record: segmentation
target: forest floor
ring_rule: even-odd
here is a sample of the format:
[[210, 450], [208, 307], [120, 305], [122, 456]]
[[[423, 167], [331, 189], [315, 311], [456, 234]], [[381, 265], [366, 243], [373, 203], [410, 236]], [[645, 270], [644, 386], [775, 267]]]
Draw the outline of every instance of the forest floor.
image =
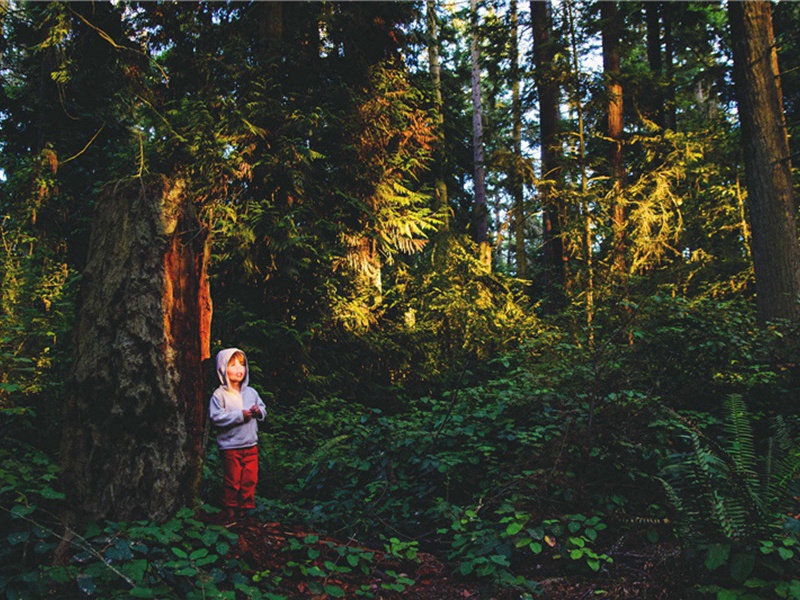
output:
[[[281, 574], [278, 593], [293, 599], [308, 598], [326, 599], [338, 596], [315, 593], [320, 587], [332, 586], [340, 598], [371, 597], [386, 600], [400, 599], [431, 600], [508, 600], [529, 597], [518, 590], [492, 588], [481, 582], [454, 574], [454, 568], [432, 554], [420, 552], [414, 561], [398, 559], [379, 550], [355, 546], [353, 541], [346, 542], [306, 531], [299, 527], [287, 527], [277, 523], [265, 523], [253, 518], [243, 518], [226, 526], [240, 537], [233, 553], [253, 569], [249, 576], [258, 573]], [[691, 588], [677, 566], [678, 550], [670, 545], [642, 545], [620, 539], [613, 552], [614, 564], [591, 577], [574, 574], [560, 575], [556, 569], [565, 563], [529, 565], [523, 575], [539, 584], [540, 593], [535, 596], [552, 600], [574, 600], [590, 598], [656, 600], [684, 598], [684, 591]], [[368, 568], [336, 570], [335, 566], [344, 562], [345, 553], [335, 551], [343, 547], [368, 554], [372, 557]], [[414, 580], [397, 591], [385, 588], [404, 580]], [[293, 558], [291, 550], [302, 547], [302, 558]]]

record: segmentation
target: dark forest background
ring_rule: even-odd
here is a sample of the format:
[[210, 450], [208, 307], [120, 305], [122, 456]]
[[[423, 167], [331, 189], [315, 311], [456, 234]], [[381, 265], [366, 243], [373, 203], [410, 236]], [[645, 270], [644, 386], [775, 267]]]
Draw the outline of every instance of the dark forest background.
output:
[[[800, 598], [799, 402], [800, 264], [796, 216], [800, 113], [800, 4], [792, 2], [660, 2], [465, 0], [446, 2], [28, 2], [0, 1], [0, 509], [0, 592], [9, 597], [349, 597], [412, 593], [419, 583], [407, 566], [435, 554], [451, 577], [492, 593], [537, 594], [545, 578], [628, 582], [654, 565], [650, 593], [618, 597]], [[259, 442], [261, 473], [254, 519], [307, 529], [282, 551], [289, 561], [273, 570], [235, 553], [236, 536], [214, 523], [222, 468], [204, 415], [215, 380], [208, 359], [230, 345], [248, 352], [252, 383], [270, 408]], [[363, 547], [376, 548], [403, 565], [376, 585], [347, 586], [352, 572], [375, 578], [377, 558]], [[320, 534], [339, 540], [323, 550], [339, 557], [318, 565]]]

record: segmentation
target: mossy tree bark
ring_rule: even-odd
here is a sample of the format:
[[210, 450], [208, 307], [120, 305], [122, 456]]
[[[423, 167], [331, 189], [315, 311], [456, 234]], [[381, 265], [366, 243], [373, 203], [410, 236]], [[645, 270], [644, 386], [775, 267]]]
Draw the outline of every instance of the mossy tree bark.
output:
[[487, 268], [491, 269], [492, 259], [488, 233], [489, 229], [489, 211], [486, 194], [484, 150], [483, 145], [483, 120], [482, 109], [480, 50], [478, 26], [479, 22], [477, 0], [470, 0], [470, 45], [472, 96], [473, 150], [474, 217], [474, 238], [480, 249], [480, 259]]
[[62, 444], [63, 479], [78, 518], [163, 519], [194, 499], [201, 475], [204, 402], [203, 361], [209, 357], [211, 305], [207, 276], [208, 236], [181, 181], [161, 177], [145, 182], [138, 180], [110, 188], [99, 201], [93, 223], [89, 254], [83, 280], [76, 335], [75, 358], [65, 410]]

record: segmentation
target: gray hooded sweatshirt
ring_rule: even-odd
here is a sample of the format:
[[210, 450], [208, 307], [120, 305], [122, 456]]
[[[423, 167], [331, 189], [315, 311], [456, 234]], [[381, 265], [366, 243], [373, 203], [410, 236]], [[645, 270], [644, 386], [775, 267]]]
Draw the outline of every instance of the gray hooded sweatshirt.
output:
[[212, 422], [217, 428], [217, 443], [222, 450], [247, 448], [257, 445], [258, 424], [254, 418], [246, 422], [242, 410], [249, 410], [253, 405], [257, 405], [262, 413], [258, 420], [264, 421], [266, 411], [266, 407], [256, 391], [249, 386], [249, 365], [245, 356], [245, 375], [239, 392], [230, 387], [227, 376], [227, 366], [232, 355], [239, 350], [235, 348], [229, 348], [218, 352], [216, 360], [216, 368], [221, 384], [212, 395], [209, 407], [209, 416]]

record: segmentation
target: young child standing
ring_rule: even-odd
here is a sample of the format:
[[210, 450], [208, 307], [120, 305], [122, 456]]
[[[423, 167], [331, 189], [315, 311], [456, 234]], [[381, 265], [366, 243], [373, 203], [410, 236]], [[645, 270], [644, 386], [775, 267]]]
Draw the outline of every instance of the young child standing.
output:
[[236, 348], [229, 348], [218, 352], [216, 360], [216, 368], [221, 384], [212, 394], [209, 409], [209, 417], [217, 429], [217, 442], [220, 448], [223, 464], [223, 494], [222, 501], [225, 519], [229, 521], [238, 516], [243, 516], [245, 510], [255, 508], [255, 490], [258, 477], [257, 420], [264, 421], [266, 407], [255, 390], [249, 387], [249, 369], [245, 353]]

